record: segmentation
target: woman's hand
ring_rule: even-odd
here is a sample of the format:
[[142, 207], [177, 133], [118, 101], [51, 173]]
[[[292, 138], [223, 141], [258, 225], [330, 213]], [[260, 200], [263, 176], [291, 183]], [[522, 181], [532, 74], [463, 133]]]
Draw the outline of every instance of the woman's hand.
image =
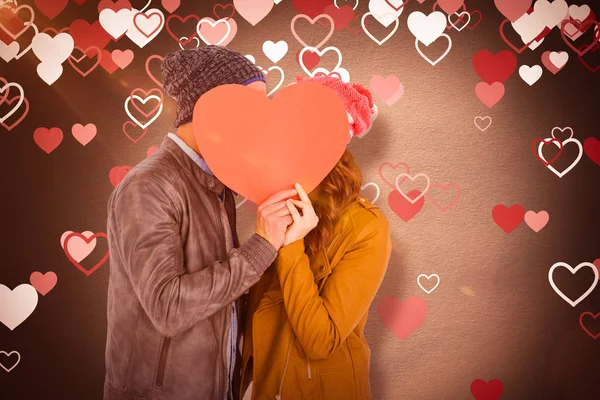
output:
[[[285, 236], [283, 246], [287, 245], [303, 238], [313, 229], [317, 226], [319, 219], [316, 214], [308, 195], [300, 185], [301, 184], [296, 183], [295, 188], [301, 200], [288, 199], [286, 203], [294, 222], [288, 226]], [[302, 211], [302, 215], [301, 215], [296, 207], [297, 207]]]

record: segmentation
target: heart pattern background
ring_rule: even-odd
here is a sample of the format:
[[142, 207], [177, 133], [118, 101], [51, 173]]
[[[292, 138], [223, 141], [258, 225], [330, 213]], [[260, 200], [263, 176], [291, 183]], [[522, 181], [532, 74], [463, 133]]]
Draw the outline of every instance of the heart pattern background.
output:
[[[159, 61], [167, 52], [219, 42], [246, 55], [267, 72], [268, 91], [274, 93], [300, 76], [327, 72], [371, 89], [380, 112], [372, 131], [349, 146], [363, 173], [362, 193], [387, 215], [392, 229], [393, 251], [385, 279], [371, 307], [366, 333], [372, 351], [371, 380], [373, 399], [449, 400], [600, 399], [600, 373], [593, 355], [600, 342], [600, 234], [600, 191], [593, 190], [600, 180], [600, 127], [597, 118], [600, 77], [600, 9], [594, 1], [534, 0], [411, 0], [298, 0], [260, 1], [250, 8], [247, 1], [109, 0], [0, 0], [0, 156], [4, 188], [5, 230], [3, 266], [0, 270], [0, 389], [11, 398], [100, 398], [103, 385], [106, 301], [109, 267], [106, 237], [106, 200], [131, 168], [155, 151], [175, 118], [175, 103], [163, 92]], [[238, 197], [238, 233], [242, 242], [251, 235], [257, 205]], [[71, 384], [61, 385], [67, 375]]]

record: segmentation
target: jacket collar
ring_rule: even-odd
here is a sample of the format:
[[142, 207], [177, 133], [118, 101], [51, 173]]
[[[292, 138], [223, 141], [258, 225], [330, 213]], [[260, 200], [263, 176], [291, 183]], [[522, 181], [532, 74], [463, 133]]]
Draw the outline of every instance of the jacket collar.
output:
[[225, 185], [214, 176], [206, 172], [187, 155], [179, 145], [165, 135], [160, 147], [162, 149], [171, 155], [179, 166], [193, 175], [200, 184], [207, 189], [218, 194], [224, 190]]

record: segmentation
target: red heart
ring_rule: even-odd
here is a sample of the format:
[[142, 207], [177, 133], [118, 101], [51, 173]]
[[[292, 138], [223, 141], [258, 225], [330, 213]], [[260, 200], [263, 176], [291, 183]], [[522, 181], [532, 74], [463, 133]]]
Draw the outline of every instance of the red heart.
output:
[[101, 53], [100, 62], [100, 66], [104, 69], [110, 74], [114, 73], [119, 67], [113, 60], [112, 57], [111, 52], [105, 49], [102, 49]]
[[[388, 196], [388, 204], [394, 213], [400, 217], [403, 221], [407, 222], [419, 213], [423, 206], [425, 201], [425, 196], [421, 197], [413, 204], [406, 199], [396, 188]], [[412, 190], [405, 195], [412, 200], [413, 200], [423, 193], [418, 190]]]
[[509, 208], [504, 205], [500, 204], [494, 207], [492, 211], [492, 217], [496, 224], [506, 232], [510, 233], [520, 225], [524, 218], [525, 210], [521, 205], [515, 204]]
[[54, 288], [57, 282], [57, 276], [55, 272], [49, 271], [44, 274], [38, 271], [34, 271], [30, 276], [30, 283], [40, 294], [45, 295]]
[[41, 12], [47, 17], [51, 20], [55, 18], [58, 14], [64, 10], [68, 3], [68, 0], [34, 0], [34, 3]]
[[291, 0], [294, 7], [299, 14], [304, 14], [311, 18], [314, 18], [319, 15], [324, 13], [324, 8], [331, 4], [331, 0], [313, 0], [309, 1], [303, 0]]
[[[332, 17], [334, 21], [334, 26], [335, 30], [340, 31], [347, 27], [348, 25], [355, 17], [353, 8], [349, 5], [345, 5], [339, 8], [333, 4], [331, 4], [325, 8], [324, 12]], [[317, 20], [322, 26], [326, 25], [321, 24], [321, 20]]]
[[600, 330], [595, 334], [594, 334], [585, 326], [583, 322], [583, 318], [586, 316], [590, 316], [595, 320], [597, 320], [600, 316], [600, 312], [594, 315], [592, 312], [586, 311], [588, 312], [583, 312], [580, 316], [579, 321], [582, 328], [588, 335], [594, 339], [596, 339], [600, 338]]
[[[320, 61], [320, 56], [318, 53], [308, 50], [304, 52], [303, 57], [303, 62], [307, 69], [310, 71], [316, 67]], [[296, 54], [296, 59], [298, 63], [299, 65], [300, 63], [300, 58], [299, 60], [300, 52], [303, 50], [299, 50]]]
[[85, 49], [92, 47], [96, 47], [100, 49], [104, 49], [111, 39], [111, 37], [102, 27], [98, 21], [96, 21], [91, 24], [82, 19], [74, 20], [69, 27], [69, 33], [73, 38], [75, 46]]
[[482, 15], [481, 11], [477, 10], [475, 10], [468, 13], [472, 16], [477, 14], [480, 17], [475, 21], [477, 21], [476, 23], [471, 25], [471, 23], [470, 22], [468, 26], [467, 24], [467, 29], [472, 30], [480, 24], [482, 20]]
[[98, 263], [88, 270], [84, 267], [72, 257], [68, 250], [68, 241], [75, 236], [79, 237], [89, 244], [94, 238], [99, 237], [103, 237], [108, 240], [106, 233], [99, 232], [92, 235], [89, 238], [82, 234], [77, 232], [73, 232], [67, 236], [64, 241], [64, 251], [66, 255], [70, 262], [87, 276], [89, 276], [101, 266], [105, 263], [109, 256], [109, 252], [108, 250], [102, 259]]
[[[410, 169], [408, 165], [404, 162], [400, 162], [394, 165], [386, 161], [382, 163], [379, 167], [378, 171], [380, 176], [385, 183], [390, 187], [394, 189], [396, 189], [396, 185], [388, 180], [387, 179], [384, 174], [383, 171], [384, 166], [390, 166], [393, 171], [397, 169], [398, 167], [402, 166], [406, 168], [406, 173], [408, 174], [410, 173]], [[403, 183], [407, 178], [405, 176], [399, 183], [399, 185]]]
[[196, 141], [207, 163], [217, 178], [233, 190], [256, 204], [260, 204], [268, 197], [278, 191], [290, 188], [298, 181], [308, 193], [312, 191], [327, 175], [341, 158], [348, 142], [348, 120], [345, 106], [336, 92], [323, 85], [310, 82], [301, 82], [279, 90], [271, 100], [258, 90], [240, 85], [224, 85], [213, 89], [200, 97], [194, 108], [193, 125]]
[[[543, 163], [547, 166], [551, 164], [559, 157], [563, 150], [562, 141], [558, 139], [554, 138], [548, 140], [539, 138], [532, 141], [532, 151], [536, 157]], [[550, 161], [546, 161], [539, 155], [538, 148], [537, 144], [541, 142], [546, 146], [554, 142], [558, 143], [559, 147], [559, 151]]]
[[98, 3], [98, 13], [105, 9], [110, 9], [116, 12], [117, 12], [122, 9], [127, 9], [131, 10], [132, 6], [129, 0], [119, 0], [115, 2], [111, 0], [103, 0]]
[[[231, 3], [226, 5], [219, 4], [215, 4], [213, 7], [213, 13], [215, 17], [217, 20], [222, 19], [229, 19], [233, 17], [235, 15], [236, 11], [234, 4]], [[220, 8], [224, 10], [227, 8], [231, 8], [231, 12], [228, 16], [224, 17], [220, 16], [215, 9]]]
[[[172, 14], [167, 18], [166, 23], [166, 29], [172, 38], [180, 44], [184, 46], [193, 40], [197, 35], [197, 31], [196, 27], [201, 18], [194, 14], [187, 15], [185, 18], [183, 18], [176, 14]], [[192, 30], [191, 36], [187, 36], [187, 39], [182, 41], [179, 36], [176, 35], [171, 31], [170, 22], [174, 19], [178, 20], [182, 24], [183, 24], [190, 19], [195, 19], [196, 21]], [[181, 36], [186, 36], [185, 34]]]
[[133, 167], [128, 165], [123, 165], [125, 166], [116, 166], [112, 168], [109, 172], [109, 179], [113, 187], [114, 187], [115, 189], [125, 176]]
[[417, 329], [422, 325], [426, 318], [427, 314], [427, 304], [420, 296], [413, 296], [403, 301], [390, 296], [385, 296], [379, 303], [377, 307], [378, 315], [383, 324], [393, 333], [402, 340], [406, 339]]
[[458, 11], [462, 6], [463, 8], [463, 12], [465, 7], [464, 4], [464, 0], [438, 0], [437, 2], [438, 4], [446, 14], [453, 14]]
[[600, 166], [600, 140], [594, 137], [589, 137], [584, 140], [583, 147], [584, 151], [589, 158], [594, 162]]
[[161, 88], [163, 88], [163, 84], [152, 74], [149, 68], [149, 64], [151, 60], [156, 59], [160, 60], [162, 63], [163, 57], [159, 55], [152, 55], [147, 58], [145, 65], [145, 69], [147, 74], [151, 80], [155, 83]]
[[[99, 65], [101, 61], [102, 51], [100, 48], [94, 46], [87, 48], [84, 50], [77, 46], [73, 48], [81, 51], [83, 55], [77, 59], [72, 55], [69, 56], [68, 61], [73, 68], [81, 75], [85, 77], [91, 73]], [[91, 51], [95, 52], [96, 58], [96, 62], [90, 67], [85, 71], [79, 68], [78, 64], [87, 57], [92, 58], [89, 54]]]
[[486, 383], [486, 382], [481, 379], [475, 379], [472, 383], [470, 387], [472, 393], [476, 400], [498, 400], [503, 392], [503, 386], [502, 382], [498, 379], [493, 379]]
[[74, 2], [80, 6], [86, 2], [86, 0], [74, 0]]
[[600, 22], [596, 21], [592, 21], [582, 22], [578, 20], [572, 20], [564, 19], [561, 24], [560, 34], [563, 39], [563, 41], [581, 57], [594, 48], [600, 40], [600, 34], [598, 34], [594, 31], [593, 39], [592, 43], [584, 46], [578, 49], [572, 42], [572, 41], [565, 36], [565, 32], [564, 28], [567, 23], [571, 24], [576, 27], [580, 31], [585, 32], [591, 25], [595, 25], [595, 29], [600, 30]]
[[[0, 26], [0, 38], [4, 43], [8, 45], [15, 41], [6, 31], [10, 32], [13, 36], [19, 36], [26, 31], [33, 21], [33, 14], [25, 27], [24, 21], [19, 17], [17, 7], [12, 3], [4, 3], [0, 9]], [[28, 9], [22, 8], [28, 11]]]
[[[123, 126], [123, 133], [134, 143], [136, 143], [144, 137], [147, 132], [147, 128], [145, 129], [140, 128], [138, 125], [131, 121], [126, 121]], [[128, 126], [132, 126], [142, 130], [141, 133], [138, 133], [137, 138], [132, 137], [128, 132], [127, 129]]]
[[35, 130], [33, 136], [35, 143], [43, 150], [48, 154], [49, 154], [59, 146], [63, 139], [63, 133], [61, 129], [54, 127], [49, 129], [44, 127], [40, 127]]
[[[600, 68], [600, 64], [596, 65], [595, 67], [591, 67], [588, 63], [583, 57], [583, 56], [578, 54], [578, 57], [581, 63], [589, 70], [593, 73], [597, 72]], [[600, 44], [599, 44], [594, 47], [592, 51], [595, 53], [595, 52], [600, 50]], [[581, 52], [582, 51], [587, 47], [587, 45], [583, 44], [580, 48]], [[600, 28], [598, 31], [599, 35], [600, 33]]]
[[534, 39], [520, 48], [517, 48], [513, 43], [509, 41], [505, 34], [503, 29], [506, 24], [510, 23], [510, 19], [504, 19], [499, 26], [499, 32], [501, 37], [507, 45], [509, 45], [513, 50], [519, 54], [521, 54], [526, 48], [538, 38]]
[[[433, 3], [432, 11], [437, 11], [438, 5], [439, 7], [438, 1], [437, 1]], [[465, 4], [464, 6], [464, 1], [465, 0], [461, 1], [463, 3], [462, 6], [460, 11], [462, 12], [467, 11], [466, 8]], [[446, 29], [452, 29], [452, 25], [448, 24], [447, 23]], [[452, 13], [446, 13], [449, 14], [454, 14]], [[462, 16], [461, 19], [462, 21]], [[458, 12], [458, 9], [457, 10]]]

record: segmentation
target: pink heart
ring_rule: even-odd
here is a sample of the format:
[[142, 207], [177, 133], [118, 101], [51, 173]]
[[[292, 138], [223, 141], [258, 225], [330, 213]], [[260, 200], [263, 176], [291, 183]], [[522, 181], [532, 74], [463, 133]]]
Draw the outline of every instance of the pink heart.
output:
[[461, 8], [464, 4], [464, 0], [438, 0], [438, 4], [442, 10], [448, 14], [453, 14]]
[[84, 146], [90, 142], [97, 134], [97, 128], [94, 124], [90, 123], [84, 126], [78, 123], [72, 126], [72, 133], [75, 139]]
[[170, 13], [172, 13], [178, 9], [181, 3], [180, 0], [162, 0], [161, 5], [162, 3], [163, 8]]
[[158, 150], [158, 147], [157, 146], [153, 146], [149, 148], [148, 148], [146, 153], [147, 157], [151, 155], [157, 150]]
[[427, 313], [427, 306], [425, 302], [421, 297], [413, 296], [407, 299], [403, 302], [393, 297], [387, 296], [382, 299], [378, 305], [378, 314], [383, 324], [393, 333], [401, 339], [405, 339], [413, 333], [425, 321]]
[[525, 214], [524, 219], [526, 223], [533, 231], [538, 232], [547, 224], [549, 220], [549, 216], [548, 212], [542, 210], [538, 212], [531, 211], [527, 211]]
[[121, 69], [125, 69], [133, 60], [134, 59], [134, 55], [133, 51], [129, 49], [124, 51], [118, 50], [119, 49], [112, 51], [111, 57], [115, 64], [118, 65]]
[[233, 4], [238, 13], [247, 21], [254, 26], [268, 15], [274, 6], [274, 0], [233, 0]]
[[61, 129], [55, 127], [49, 129], [44, 127], [40, 127], [35, 130], [33, 136], [35, 143], [43, 150], [49, 155], [54, 149], [56, 149], [63, 139], [63, 133]]
[[491, 85], [485, 82], [479, 82], [476, 86], [475, 91], [477, 96], [484, 104], [490, 108], [494, 106], [504, 95], [505, 91], [504, 85], [500, 82], [495, 82], [491, 84]]
[[509, 21], [514, 22], [522, 16], [528, 11], [532, 4], [532, 0], [493, 0], [497, 8]]
[[374, 93], [381, 97], [384, 102], [390, 106], [394, 104], [395, 102], [401, 98], [404, 92], [404, 86], [396, 75], [390, 75], [385, 78], [379, 75], [374, 75], [370, 81], [370, 86]]
[[30, 283], [40, 294], [45, 295], [54, 288], [57, 282], [57, 276], [55, 272], [49, 271], [44, 274], [38, 271], [34, 271], [30, 276]]
[[[69, 242], [69, 252], [74, 260], [77, 262], [80, 262], [92, 253], [97, 243], [96, 237], [87, 242], [83, 239], [88, 237], [88, 239], [94, 235], [94, 233], [90, 231], [81, 232], [80, 236], [74, 236]], [[61, 246], [64, 250], [64, 243], [66, 239], [74, 231], [65, 231], [61, 236], [60, 240]]]

